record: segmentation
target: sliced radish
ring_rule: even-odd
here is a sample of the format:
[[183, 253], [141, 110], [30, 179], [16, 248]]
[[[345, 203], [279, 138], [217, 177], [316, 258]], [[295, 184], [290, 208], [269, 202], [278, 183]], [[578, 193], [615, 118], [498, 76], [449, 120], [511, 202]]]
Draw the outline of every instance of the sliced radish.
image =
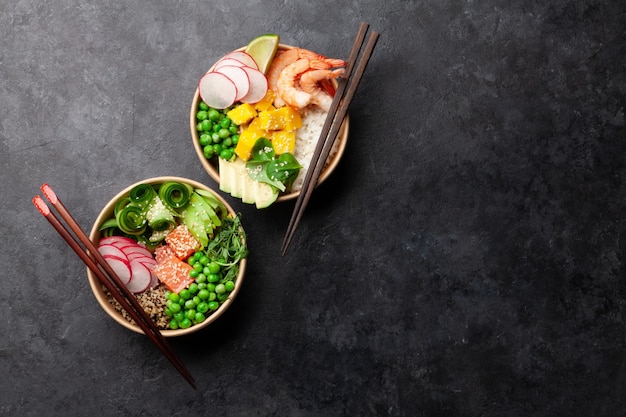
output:
[[138, 243], [132, 239], [127, 237], [121, 236], [108, 236], [110, 237], [105, 237], [101, 239], [99, 243], [102, 245], [103, 244], [111, 244], [116, 246], [120, 246], [120, 245], [124, 246], [130, 244], [138, 245]]
[[222, 67], [227, 66], [231, 66], [244, 67], [249, 66], [246, 63], [234, 58], [222, 58], [213, 66], [212, 71], [215, 71]]
[[103, 244], [98, 246], [98, 252], [103, 256], [107, 255], [111, 255], [116, 256], [122, 258], [126, 258], [126, 254], [118, 247], [114, 245], [110, 244]]
[[237, 89], [237, 96], [235, 97], [235, 101], [238, 101], [242, 98], [248, 94], [250, 87], [250, 82], [247, 73], [243, 67], [231, 66], [232, 65], [227, 65], [219, 68], [215, 71], [219, 73], [223, 74], [229, 78], [235, 85]]
[[133, 274], [130, 262], [126, 259], [117, 256], [111, 255], [103, 255], [104, 258], [111, 267], [118, 277], [123, 284], [126, 285], [131, 281]]
[[198, 86], [200, 96], [205, 103], [210, 107], [218, 109], [223, 109], [229, 107], [234, 103], [237, 96], [237, 89], [234, 83], [226, 75], [216, 72], [207, 72], [201, 79]]
[[127, 255], [127, 259], [130, 261], [136, 260], [145, 264], [156, 264], [156, 260], [154, 258], [148, 257], [142, 254], [138, 253], [131, 253]]
[[243, 63], [247, 66], [258, 70], [258, 65], [252, 56], [244, 51], [234, 51], [225, 55], [220, 61], [227, 59], [235, 59]]
[[134, 293], [140, 293], [144, 291], [149, 287], [152, 280], [152, 274], [150, 270], [144, 265], [140, 262], [133, 260], [129, 262], [132, 270], [132, 277], [130, 281], [126, 284], [127, 289]]
[[151, 252], [147, 249], [141, 246], [137, 245], [131, 246], [133, 245], [128, 245], [130, 246], [124, 246], [120, 247], [120, 249], [124, 254], [128, 255], [132, 253], [138, 253], [146, 256], [152, 258], [152, 256]]
[[256, 103], [265, 97], [268, 89], [268, 82], [266, 76], [260, 71], [253, 68], [247, 67], [242, 67], [246, 72], [249, 78], [250, 82], [250, 88], [248, 94], [239, 101], [246, 103]]

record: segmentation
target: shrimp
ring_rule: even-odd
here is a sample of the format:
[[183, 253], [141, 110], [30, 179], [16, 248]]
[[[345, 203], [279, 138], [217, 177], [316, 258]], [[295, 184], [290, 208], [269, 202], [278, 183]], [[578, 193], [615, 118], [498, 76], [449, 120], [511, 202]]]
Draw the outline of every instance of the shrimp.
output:
[[[309, 50], [300, 48], [292, 48], [288, 49], [282, 49], [277, 52], [267, 73], [268, 88], [276, 92], [278, 91], [278, 80], [281, 73], [286, 67], [300, 59], [308, 59], [316, 62], [317, 69], [327, 69], [331, 68], [342, 67], [346, 65], [344, 60], [326, 57]], [[277, 106], [284, 105], [278, 95], [274, 103]]]
[[296, 61], [286, 66], [281, 72], [278, 78], [277, 87], [278, 96], [280, 96], [285, 103], [297, 109], [301, 109], [305, 107], [310, 103], [312, 98], [310, 94], [300, 89], [297, 84], [301, 74], [309, 70], [311, 63], [308, 59], [304, 58]]
[[320, 69], [307, 71], [302, 74], [300, 78], [300, 86], [304, 92], [311, 94], [311, 102], [326, 111], [328, 111], [333, 99], [330, 94], [320, 87], [319, 82], [336, 78], [342, 75], [344, 72], [344, 68], [339, 68], [334, 70]]

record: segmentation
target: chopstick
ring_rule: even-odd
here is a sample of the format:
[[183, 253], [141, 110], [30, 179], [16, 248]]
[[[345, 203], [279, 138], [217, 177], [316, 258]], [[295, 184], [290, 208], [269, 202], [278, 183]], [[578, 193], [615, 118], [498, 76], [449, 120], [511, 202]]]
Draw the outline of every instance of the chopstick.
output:
[[178, 357], [155, 324], [139, 304], [137, 300], [127, 289], [85, 233], [62, 203], [48, 184], [44, 184], [40, 188], [46, 197], [85, 247], [84, 249], [76, 239], [65, 227], [40, 196], [33, 197], [33, 204], [63, 238], [87, 266], [140, 327], [143, 331], [194, 389], [196, 388], [195, 380], [189, 371]]
[[[358, 64], [357, 59], [370, 24], [360, 23], [348, 60], [344, 78], [340, 80], [317, 144], [296, 203], [281, 247], [281, 254], [285, 255], [291, 241], [305, 209], [340, 130], [348, 108], [351, 102], [380, 35], [378, 32], [371, 32]], [[351, 75], [354, 70], [355, 74]]]

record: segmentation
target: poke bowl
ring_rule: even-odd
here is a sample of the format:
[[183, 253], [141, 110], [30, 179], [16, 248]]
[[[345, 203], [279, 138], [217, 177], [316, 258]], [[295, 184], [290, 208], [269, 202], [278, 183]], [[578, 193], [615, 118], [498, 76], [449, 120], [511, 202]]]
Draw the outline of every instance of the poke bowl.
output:
[[[215, 321], [230, 307], [242, 286], [246, 268], [247, 257], [246, 236], [237, 213], [217, 192], [198, 182], [180, 177], [165, 176], [146, 179], [126, 187], [110, 200], [96, 218], [89, 236], [100, 253], [157, 326], [165, 337], [181, 336], [201, 330]], [[120, 306], [91, 270], [87, 269], [90, 287], [98, 303], [111, 318], [127, 329], [143, 334], [142, 330]]]
[[[224, 68], [223, 62], [245, 53], [247, 47], [242, 47], [223, 56], [202, 76], [195, 91], [190, 109], [189, 122], [193, 145], [197, 156], [205, 171], [218, 184], [220, 190], [240, 199], [245, 203], [256, 204], [256, 208], [266, 208], [276, 201], [280, 202], [294, 199], [298, 197], [329, 109], [313, 104], [309, 104], [290, 112], [293, 108], [283, 102], [273, 90], [272, 73], [274, 63], [270, 62], [265, 72], [268, 86], [266, 95], [258, 102], [252, 103], [237, 101], [223, 109], [215, 109], [206, 103], [202, 90], [202, 83], [207, 75], [212, 75]], [[262, 184], [265, 190], [258, 191], [258, 183], [247, 186], [251, 182], [247, 178], [243, 179], [244, 186], [238, 184], [240, 177], [248, 177], [240, 173], [245, 163], [250, 171], [249, 155], [256, 155], [251, 144], [247, 147], [241, 145], [247, 137], [267, 137], [274, 146], [276, 157], [285, 155], [281, 152], [290, 153], [295, 157], [288, 162], [299, 164], [300, 169], [289, 181], [283, 189], [270, 188]], [[316, 186], [326, 181], [338, 165], [345, 151], [349, 129], [349, 118], [346, 114], [338, 135], [318, 179]], [[336, 78], [322, 80], [320, 84], [331, 99], [338, 85]], [[283, 56], [287, 51], [302, 50], [294, 46], [279, 43], [276, 48], [276, 58]], [[289, 120], [285, 125], [275, 124], [271, 114], [283, 112], [280, 118]], [[228, 141], [232, 144], [231, 153], [224, 156], [221, 151], [220, 145]], [[253, 128], [261, 118], [267, 122], [263, 129]], [[219, 126], [225, 118], [229, 120], [223, 126]], [[241, 147], [246, 148], [243, 152], [247, 157], [238, 151]], [[211, 116], [214, 116], [213, 123], [207, 123]], [[220, 138], [220, 128], [224, 135], [225, 139]], [[290, 145], [284, 145], [286, 141], [291, 141]], [[225, 129], [231, 130], [229, 136]], [[227, 159], [234, 163], [228, 164]], [[234, 143], [236, 137], [239, 143]], [[236, 169], [231, 168], [238, 165]]]

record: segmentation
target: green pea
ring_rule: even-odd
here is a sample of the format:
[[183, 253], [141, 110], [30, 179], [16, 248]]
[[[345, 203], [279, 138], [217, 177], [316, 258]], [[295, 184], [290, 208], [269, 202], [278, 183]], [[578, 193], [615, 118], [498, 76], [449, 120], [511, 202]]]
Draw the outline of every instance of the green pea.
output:
[[239, 135], [233, 135], [232, 134], [231, 139], [233, 145], [237, 145], [239, 140]]
[[202, 127], [202, 131], [209, 131], [212, 127], [211, 121], [204, 119], [201, 123]]
[[[198, 293], [198, 297], [202, 300], [204, 300], [208, 299], [209, 295], [210, 294], [208, 290], [204, 289], [200, 289]], [[198, 307], [200, 303], [201, 304], [200, 302], [198, 305]], [[199, 307], [198, 308], [199, 310]]]
[[203, 313], [197, 311], [194, 317], [194, 322], [197, 323], [202, 323], [206, 318]]
[[179, 323], [181, 329], [182, 328], [185, 329], [191, 327], [192, 324], [190, 319], [186, 317]]
[[239, 127], [237, 125], [231, 124], [228, 128], [232, 136], [238, 134], [239, 131]]
[[207, 278], [206, 274], [200, 272], [196, 278], [196, 282], [198, 285], [202, 283], [206, 283]]
[[192, 310], [188, 310], [185, 314], [187, 319], [188, 318], [189, 320], [193, 320], [196, 314], [196, 310], [194, 309], [190, 309]]
[[210, 143], [211, 143], [212, 137], [208, 134], [205, 133], [200, 136], [199, 141], [200, 145], [204, 147]]
[[195, 309], [196, 305], [195, 301], [192, 299], [190, 299], [185, 302], [185, 310], [191, 310]]
[[192, 269], [189, 274], [190, 276], [191, 277], [195, 279], [196, 278], [199, 276], [199, 272], [197, 270], [193, 269]]
[[233, 150], [229, 148], [225, 148], [221, 150], [219, 154], [220, 158], [221, 158], [227, 161], [231, 160], [234, 154]]
[[201, 290], [207, 289], [207, 283], [205, 282], [202, 282], [198, 283], [198, 287], [200, 291]]
[[226, 116], [220, 122], [221, 127], [224, 128], [228, 129], [231, 124], [231, 119]]
[[224, 139], [230, 136], [230, 133], [228, 129], [222, 128], [217, 132], [217, 133], [221, 139]]
[[220, 116], [220, 112], [217, 110], [212, 108], [208, 110], [208, 119], [214, 122], [219, 120]]
[[218, 274], [212, 273], [213, 274], [209, 274], [207, 277], [208, 282], [212, 283], [219, 282], [221, 278], [222, 277]]
[[215, 151], [212, 145], [206, 145], [203, 149], [203, 154], [206, 156], [204, 157], [210, 158], [214, 155]]
[[202, 122], [198, 122], [196, 126], [196, 130], [199, 132], [203, 131], [203, 129]]
[[212, 133], [211, 136], [212, 143], [221, 143], [222, 141], [222, 139], [218, 133]]
[[226, 292], [226, 288], [224, 284], [217, 284], [215, 288], [215, 292], [219, 295], [219, 294], [223, 294]]
[[199, 260], [204, 256], [203, 252], [199, 251], [196, 251], [193, 255], [193, 259], [197, 261]]
[[210, 301], [212, 302], [207, 303], [210, 310], [217, 310], [218, 306], [219, 308], [219, 303], [215, 301]]
[[184, 319], [184, 314], [182, 311], [175, 314], [174, 313], [173, 319], [179, 323]]
[[215, 123], [212, 127], [211, 130], [214, 134], [218, 133], [221, 128], [221, 127], [219, 123]]
[[224, 293], [222, 294], [217, 294], [217, 298], [219, 302], [222, 302], [226, 300], [229, 296], [229, 294], [228, 293]]
[[199, 259], [200, 263], [204, 266], [209, 264], [211, 262], [209, 258], [205, 255]]
[[212, 301], [216, 300], [217, 296], [218, 295], [214, 292], [210, 292], [209, 295], [208, 301]]
[[226, 291], [230, 292], [234, 290], [235, 286], [234, 282], [230, 280], [226, 282], [225, 281], [224, 285], [226, 289]]
[[216, 274], [220, 272], [221, 268], [221, 267], [217, 262], [213, 261], [209, 263], [208, 262], [207, 266], [209, 269], [209, 273], [211, 273]]
[[191, 296], [191, 294], [189, 290], [187, 289], [182, 289], [179, 294], [182, 300], [188, 300]]
[[214, 292], [215, 290], [215, 286], [217, 286], [213, 283], [208, 283], [207, 288], [207, 290], [210, 292]]
[[209, 106], [205, 103], [206, 102], [200, 101], [198, 106], [199, 110], [206, 111], [210, 110], [209, 109]]
[[199, 296], [198, 297], [197, 295], [193, 297], [193, 300], [197, 308], [197, 305], [201, 303], [202, 301]]
[[197, 112], [196, 117], [198, 120], [202, 121], [208, 118], [208, 114], [207, 111], [203, 110], [201, 110]]
[[206, 302], [200, 302], [202, 303], [198, 304], [196, 311], [200, 313], [206, 313], [209, 309], [208, 303]]
[[226, 137], [228, 138], [223, 139], [222, 144], [224, 147], [228, 147], [228, 148], [232, 146], [232, 139], [230, 137]]
[[169, 324], [169, 328], [173, 330], [177, 330], [179, 328], [179, 324], [178, 321], [174, 320], [171, 320]]
[[178, 302], [180, 298], [180, 295], [174, 292], [173, 292], [168, 295], [168, 300], [170, 300], [174, 302]]
[[173, 317], [173, 313], [171, 309], [169, 308], [165, 308], [164, 310], [164, 314], [168, 317]]
[[172, 303], [168, 308], [173, 314], [173, 315], [181, 311], [181, 307], [180, 304], [176, 303]]

